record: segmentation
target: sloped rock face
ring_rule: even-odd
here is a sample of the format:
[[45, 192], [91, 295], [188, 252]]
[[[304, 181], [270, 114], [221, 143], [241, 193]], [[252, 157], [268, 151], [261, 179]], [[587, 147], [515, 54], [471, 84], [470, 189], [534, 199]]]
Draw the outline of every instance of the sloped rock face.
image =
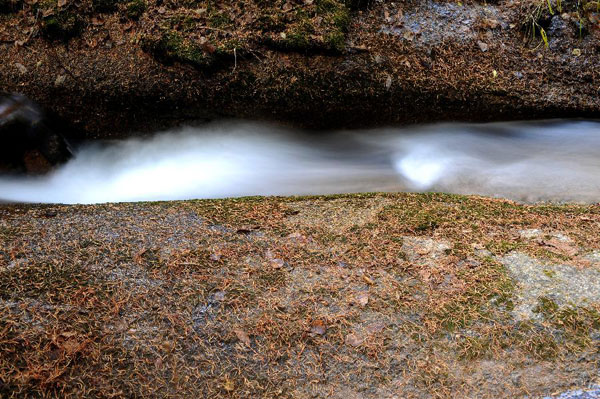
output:
[[0, 61], [5, 67], [0, 72], [0, 90], [23, 92], [81, 128], [88, 137], [113, 137], [137, 131], [152, 130], [185, 121], [219, 117], [240, 117], [283, 121], [316, 128], [351, 127], [380, 124], [462, 120], [490, 120], [582, 116], [599, 116], [598, 81], [593, 66], [598, 64], [598, 14], [592, 2], [541, 2], [536, 0], [487, 2], [401, 1], [284, 0], [272, 2], [253, 0], [212, 2], [204, 1], [40, 1], [35, 4], [10, 0], [0, 4]]
[[58, 131], [59, 126], [55, 126], [38, 105], [22, 95], [15, 94], [0, 96], [0, 170], [22, 172], [45, 172], [53, 166], [64, 162], [70, 158], [71, 152], [64, 137]]

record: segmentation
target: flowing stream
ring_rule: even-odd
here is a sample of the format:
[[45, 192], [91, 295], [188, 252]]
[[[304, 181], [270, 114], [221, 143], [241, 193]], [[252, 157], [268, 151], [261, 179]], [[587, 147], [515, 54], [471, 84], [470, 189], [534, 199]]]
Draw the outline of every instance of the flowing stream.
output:
[[600, 201], [600, 122], [569, 120], [561, 121], [480, 124], [441, 124], [413, 127], [331, 132], [307, 132], [251, 122], [221, 122], [158, 133], [151, 137], [111, 142], [84, 144], [77, 148], [73, 159], [45, 176], [31, 177], [0, 175], [0, 200], [13, 202], [81, 203], [212, 198], [258, 195], [294, 195], [384, 191], [434, 191], [502, 197], [526, 202], [549, 201], [559, 202], [568, 201], [592, 203]]

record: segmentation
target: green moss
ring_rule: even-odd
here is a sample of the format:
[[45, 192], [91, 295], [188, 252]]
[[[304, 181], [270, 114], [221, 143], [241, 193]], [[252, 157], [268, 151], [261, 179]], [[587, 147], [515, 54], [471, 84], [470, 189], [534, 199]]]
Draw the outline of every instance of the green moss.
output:
[[522, 243], [503, 240], [498, 241], [491, 241], [486, 245], [486, 249], [493, 253], [497, 255], [503, 255], [516, 250], [522, 246]]
[[542, 315], [544, 319], [549, 323], [551, 328], [562, 333], [562, 341], [567, 345], [574, 346], [578, 348], [588, 347], [592, 344], [591, 333], [600, 330], [600, 313], [597, 309], [570, 305], [561, 307], [556, 302], [549, 298], [540, 296], [538, 305], [533, 311]]
[[223, 29], [226, 28], [232, 24], [231, 20], [227, 14], [223, 12], [213, 12], [209, 17], [209, 22], [210, 26], [217, 28]]
[[[457, 278], [464, 281], [475, 281], [479, 283], [467, 289], [464, 294], [449, 302], [433, 315], [444, 329], [450, 332], [467, 327], [474, 321], [489, 318], [489, 314], [496, 314], [496, 318], [513, 307], [513, 296], [515, 285], [502, 265], [490, 258], [483, 263], [479, 268], [465, 270], [457, 274]], [[495, 305], [490, 308], [490, 304]]]
[[554, 278], [556, 276], [556, 272], [552, 271], [553, 270], [549, 270], [545, 269], [547, 270], [543, 270], [543, 273], [549, 278]]
[[300, 30], [296, 30], [283, 35], [281, 43], [283, 47], [289, 50], [302, 51], [308, 51], [310, 44], [309, 38], [307, 32]]
[[201, 67], [209, 66], [213, 61], [212, 57], [208, 54], [206, 54], [200, 46], [186, 40], [177, 32], [172, 31], [164, 34], [163, 35], [157, 45], [157, 50], [167, 58]]
[[345, 48], [346, 35], [350, 22], [350, 13], [348, 8], [341, 2], [337, 0], [318, 0], [311, 6], [298, 7], [287, 13], [266, 11], [254, 24], [262, 32], [268, 34], [264, 43], [281, 50], [303, 52], [328, 52], [339, 53]]
[[233, 57], [233, 48], [240, 48], [241, 44], [234, 40], [229, 40], [213, 44], [209, 42], [203, 43], [199, 43], [185, 37], [180, 33], [174, 30], [167, 29], [162, 34], [158, 40], [151, 38], [147, 38], [143, 40], [142, 45], [145, 50], [150, 52], [156, 57], [164, 62], [179, 62], [189, 64], [201, 69], [210, 69], [217, 66]]
[[126, 8], [127, 16], [132, 19], [139, 19], [146, 10], [147, 9], [147, 5], [145, 0], [133, 0], [128, 3]]

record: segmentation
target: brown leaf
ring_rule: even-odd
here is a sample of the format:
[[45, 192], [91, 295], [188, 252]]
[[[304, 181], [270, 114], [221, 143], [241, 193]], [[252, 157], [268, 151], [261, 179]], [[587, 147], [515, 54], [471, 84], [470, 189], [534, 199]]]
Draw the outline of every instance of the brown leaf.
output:
[[552, 252], [569, 256], [574, 256], [578, 254], [580, 250], [572, 242], [568, 241], [564, 241], [554, 238], [548, 240], [539, 240], [540, 245], [548, 248]]
[[240, 329], [239, 329], [234, 330], [234, 331], [238, 339], [247, 346], [250, 346], [251, 343], [249, 335], [244, 331]]
[[225, 378], [225, 380], [223, 386], [224, 389], [229, 392], [233, 391], [235, 388], [234, 382], [228, 378]]
[[57, 2], [57, 6], [60, 8], [64, 7], [67, 3], [67, 0], [58, 0]]
[[363, 342], [365, 340], [361, 337], [355, 334], [351, 333], [346, 336], [345, 341], [346, 344], [351, 346], [356, 347], [360, 346]]
[[75, 354], [75, 353], [79, 352], [82, 348], [82, 344], [80, 343], [75, 339], [69, 339], [62, 344], [62, 346], [65, 352], [69, 355]]
[[327, 332], [327, 328], [323, 320], [317, 319], [311, 325], [311, 330], [310, 328], [311, 333], [319, 335], [323, 335]]

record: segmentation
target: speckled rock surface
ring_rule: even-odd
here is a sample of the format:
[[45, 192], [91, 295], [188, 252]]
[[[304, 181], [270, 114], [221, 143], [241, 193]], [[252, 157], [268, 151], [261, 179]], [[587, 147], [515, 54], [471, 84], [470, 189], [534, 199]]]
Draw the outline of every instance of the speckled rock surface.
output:
[[501, 262], [509, 271], [511, 276], [516, 280], [518, 287], [518, 292], [514, 312], [516, 318], [522, 320], [533, 319], [542, 317], [533, 310], [538, 306], [540, 297], [546, 297], [561, 305], [585, 306], [600, 301], [600, 270], [595, 267], [580, 269], [571, 265], [539, 261], [525, 254], [517, 252], [512, 252], [501, 258]]

